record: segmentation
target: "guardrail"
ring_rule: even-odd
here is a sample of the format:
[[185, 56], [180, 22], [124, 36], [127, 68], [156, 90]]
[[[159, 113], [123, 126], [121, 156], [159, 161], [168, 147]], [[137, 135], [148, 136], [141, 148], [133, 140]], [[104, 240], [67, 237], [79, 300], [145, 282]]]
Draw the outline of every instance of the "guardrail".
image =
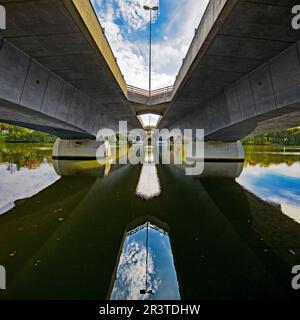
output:
[[174, 86], [169, 86], [154, 90], [153, 90], [150, 92], [147, 90], [136, 87], [131, 85], [127, 85], [127, 89], [129, 93], [130, 92], [142, 95], [148, 97], [150, 97], [165, 94], [172, 92]]

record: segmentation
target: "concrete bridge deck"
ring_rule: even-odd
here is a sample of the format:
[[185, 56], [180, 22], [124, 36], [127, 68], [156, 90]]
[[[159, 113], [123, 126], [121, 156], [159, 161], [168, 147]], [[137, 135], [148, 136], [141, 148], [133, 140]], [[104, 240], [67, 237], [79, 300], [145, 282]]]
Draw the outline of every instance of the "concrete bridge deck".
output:
[[234, 141], [254, 132], [263, 132], [300, 125], [299, 101], [300, 97], [300, 87], [299, 44], [300, 32], [293, 29], [291, 23], [293, 17], [292, 8], [298, 1], [279, 1], [271, 0], [265, 1], [223, 0], [210, 2], [176, 80], [172, 99], [160, 127], [199, 128], [205, 128], [207, 140]]
[[116, 129], [119, 120], [127, 120], [131, 128], [140, 127], [136, 114], [148, 112], [160, 113], [163, 117], [159, 127], [170, 128], [205, 128], [206, 140], [235, 141], [251, 133], [275, 130], [300, 124], [299, 102], [300, 96], [299, 31], [293, 30], [291, 23], [292, 18], [291, 9], [298, 1], [278, 0], [259, 1], [249, 0], [211, 0], [201, 22], [176, 80], [173, 91], [153, 97], [147, 97], [127, 90], [126, 84], [89, 0], [49, 0], [13, 1], [0, 1], [7, 11], [7, 30], [0, 32], [0, 120], [51, 133], [63, 138], [95, 138], [98, 130], [105, 127]]
[[93, 138], [99, 128], [104, 127], [116, 129], [119, 119], [126, 120], [133, 127], [137, 127], [139, 123], [136, 118], [135, 114], [127, 100], [127, 90], [125, 82], [105, 36], [89, 0], [65, 0], [11, 1], [7, 0], [0, 3], [5, 6], [7, 15], [7, 29], [0, 31], [1, 48], [0, 53], [0, 120], [52, 133], [62, 137], [73, 138]]

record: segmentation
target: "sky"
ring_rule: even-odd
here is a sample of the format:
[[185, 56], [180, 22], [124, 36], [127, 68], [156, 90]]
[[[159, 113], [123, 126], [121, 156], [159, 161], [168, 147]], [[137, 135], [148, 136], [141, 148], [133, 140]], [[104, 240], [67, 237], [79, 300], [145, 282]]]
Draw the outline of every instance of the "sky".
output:
[[158, 5], [160, 10], [154, 15], [152, 29], [153, 27], [152, 89], [157, 89], [173, 84], [195, 33], [195, 28], [198, 27], [209, 0], [92, 0], [93, 5], [113, 51], [127, 84], [148, 90], [148, 86], [149, 42], [149, 11], [145, 11], [142, 6], [146, 4], [150, 6]]
[[241, 176], [236, 181], [247, 189], [252, 192], [265, 201], [281, 205], [282, 212], [300, 224], [300, 197], [299, 193], [300, 183], [300, 164], [298, 163], [288, 166], [287, 164], [283, 163], [265, 167], [258, 165], [245, 167]]
[[[180, 300], [179, 286], [174, 261], [170, 239], [168, 235], [162, 232], [154, 226], [150, 224], [148, 236], [148, 247], [147, 244], [147, 232], [146, 225], [135, 233], [127, 234], [123, 246], [112, 291], [110, 299], [113, 300]], [[139, 290], [153, 290], [154, 295], [142, 295]]]

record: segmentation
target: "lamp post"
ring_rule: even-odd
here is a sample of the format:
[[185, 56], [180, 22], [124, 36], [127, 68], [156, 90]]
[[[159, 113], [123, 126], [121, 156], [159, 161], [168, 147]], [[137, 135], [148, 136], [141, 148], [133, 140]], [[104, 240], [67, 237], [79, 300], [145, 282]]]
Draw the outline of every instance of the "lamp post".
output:
[[159, 7], [157, 6], [150, 7], [146, 5], [145, 4], [143, 8], [148, 11], [149, 11], [150, 15], [150, 31], [149, 48], [149, 96], [151, 96], [151, 81], [152, 63], [152, 11], [157, 11]]
[[148, 269], [149, 251], [149, 227], [150, 223], [148, 222], [147, 221], [146, 228], [147, 228], [146, 231], [146, 272], [145, 285], [145, 289], [140, 290], [140, 294], [144, 295], [148, 294], [152, 294], [153, 296], [154, 292], [153, 291], [148, 289]]

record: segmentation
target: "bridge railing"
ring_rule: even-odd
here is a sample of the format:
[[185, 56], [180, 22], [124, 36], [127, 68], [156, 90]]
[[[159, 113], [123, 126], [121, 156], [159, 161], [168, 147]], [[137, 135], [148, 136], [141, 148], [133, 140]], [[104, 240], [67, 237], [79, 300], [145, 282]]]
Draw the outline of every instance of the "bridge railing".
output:
[[144, 96], [149, 97], [165, 94], [172, 92], [174, 86], [169, 86], [150, 91], [149, 93], [149, 90], [142, 89], [131, 85], [127, 85], [127, 88], [128, 92], [139, 94]]

